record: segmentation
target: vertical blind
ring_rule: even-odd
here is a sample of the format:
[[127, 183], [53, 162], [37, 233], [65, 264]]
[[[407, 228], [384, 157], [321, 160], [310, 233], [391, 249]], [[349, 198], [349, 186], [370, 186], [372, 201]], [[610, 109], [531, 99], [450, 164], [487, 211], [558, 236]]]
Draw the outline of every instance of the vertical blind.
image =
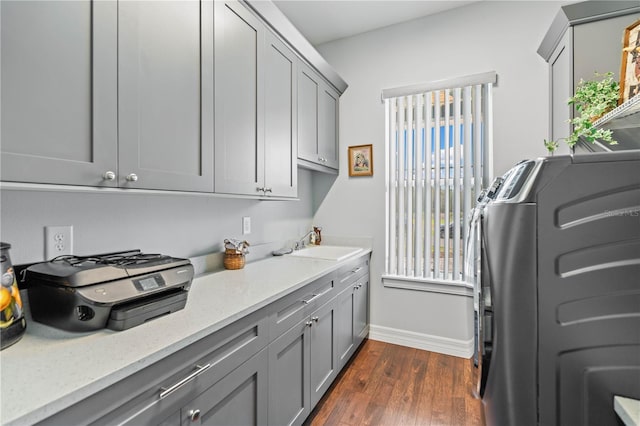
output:
[[492, 88], [498, 78], [495, 72], [383, 91], [386, 121], [386, 243], [386, 275], [440, 281], [464, 282], [464, 241], [467, 237], [470, 213], [481, 190], [491, 180], [492, 158]]

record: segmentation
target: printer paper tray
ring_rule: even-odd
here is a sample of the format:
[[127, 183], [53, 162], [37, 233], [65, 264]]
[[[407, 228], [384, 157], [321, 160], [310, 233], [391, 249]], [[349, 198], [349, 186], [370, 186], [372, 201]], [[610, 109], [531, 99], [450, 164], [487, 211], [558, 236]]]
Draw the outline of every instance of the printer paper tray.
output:
[[115, 306], [111, 311], [109, 320], [107, 326], [110, 329], [118, 331], [128, 329], [161, 316], [183, 309], [186, 304], [187, 298], [188, 290], [179, 289], [174, 292], [168, 292], [162, 293], [157, 296]]

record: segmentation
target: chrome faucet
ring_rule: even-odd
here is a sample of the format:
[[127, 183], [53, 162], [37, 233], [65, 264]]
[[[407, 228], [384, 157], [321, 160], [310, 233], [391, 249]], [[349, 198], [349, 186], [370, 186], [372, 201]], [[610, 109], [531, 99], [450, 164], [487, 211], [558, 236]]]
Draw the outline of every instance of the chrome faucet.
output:
[[306, 233], [300, 240], [296, 241], [294, 248], [294, 250], [299, 250], [305, 247], [306, 245], [305, 241], [310, 235], [314, 234], [315, 231], [312, 229], [312, 230]]

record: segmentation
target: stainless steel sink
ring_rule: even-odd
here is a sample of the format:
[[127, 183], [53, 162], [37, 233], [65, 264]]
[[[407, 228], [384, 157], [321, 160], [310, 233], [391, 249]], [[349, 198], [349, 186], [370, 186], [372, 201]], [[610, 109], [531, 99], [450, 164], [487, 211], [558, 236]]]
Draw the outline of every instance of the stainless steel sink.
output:
[[356, 247], [335, 246], [320, 245], [322, 246], [313, 246], [292, 252], [291, 256], [311, 258], [339, 261], [364, 251], [364, 249]]

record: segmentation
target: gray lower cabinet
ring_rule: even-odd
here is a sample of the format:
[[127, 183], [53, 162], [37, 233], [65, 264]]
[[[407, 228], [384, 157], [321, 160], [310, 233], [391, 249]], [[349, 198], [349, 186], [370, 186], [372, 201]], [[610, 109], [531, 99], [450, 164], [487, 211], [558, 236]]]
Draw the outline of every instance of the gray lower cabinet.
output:
[[341, 277], [346, 277], [341, 283], [344, 287], [337, 297], [337, 304], [336, 308], [337, 320], [337, 336], [336, 340], [339, 368], [344, 367], [364, 339], [368, 333], [369, 318], [368, 313], [369, 284], [368, 263], [366, 269], [362, 266], [357, 266], [356, 270], [359, 268], [360, 273], [348, 272]]
[[257, 426], [266, 424], [268, 403], [267, 399], [268, 391], [267, 385], [268, 375], [268, 353], [266, 347], [249, 360], [180, 409], [182, 426], [193, 425]]
[[338, 106], [339, 96], [337, 92], [326, 83], [322, 77], [307, 65], [301, 62], [299, 65], [298, 78], [298, 159], [303, 160], [300, 164], [311, 168], [315, 165], [332, 169], [338, 169]]
[[112, 1], [4, 1], [0, 3], [1, 107], [2, 113], [0, 125], [1, 155], [0, 180], [7, 181], [79, 185], [116, 186], [115, 180], [103, 180], [106, 171], [117, 171], [117, 3]]
[[271, 343], [269, 347], [269, 425], [299, 425], [304, 421], [334, 380], [338, 372], [336, 346], [336, 299], [333, 298], [302, 321]]
[[[203, 338], [64, 410], [44, 420], [39, 424], [136, 425], [178, 425], [199, 424], [222, 425], [299, 425], [303, 423], [362, 341], [368, 331], [368, 254], [339, 271], [326, 275], [263, 308]], [[343, 291], [337, 295], [337, 286]]]
[[213, 148], [214, 144], [213, 121], [214, 108], [213, 3], [209, 1], [120, 1], [118, 5], [118, 143], [119, 151], [117, 180], [119, 187], [209, 192], [213, 191]]
[[312, 410], [328, 389], [335, 378], [339, 370], [338, 365], [336, 322], [336, 297], [311, 314], [310, 319], [310, 359], [309, 363], [310, 369], [310, 406]]
[[305, 319], [297, 324], [269, 345], [269, 425], [278, 426], [302, 424], [310, 412], [310, 389], [309, 384], [310, 370], [309, 365], [310, 339], [309, 320]]

